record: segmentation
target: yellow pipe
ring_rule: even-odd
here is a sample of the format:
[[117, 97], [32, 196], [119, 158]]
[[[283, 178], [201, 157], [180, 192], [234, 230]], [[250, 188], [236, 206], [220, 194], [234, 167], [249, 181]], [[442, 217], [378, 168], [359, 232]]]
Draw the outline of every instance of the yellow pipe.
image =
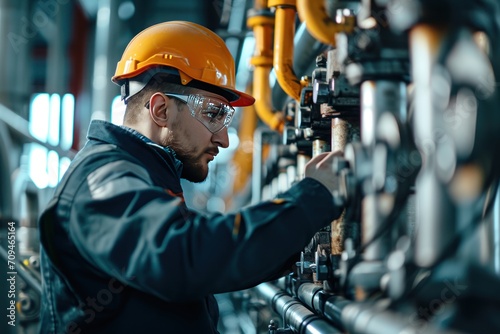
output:
[[248, 18], [247, 25], [253, 29], [255, 41], [255, 52], [250, 61], [254, 67], [253, 80], [253, 95], [255, 99], [255, 110], [261, 120], [272, 129], [282, 133], [284, 128], [284, 117], [282, 112], [274, 112], [272, 107], [270, 86], [269, 81], [269, 75], [273, 64], [272, 37], [272, 28], [274, 24], [274, 17], [263, 15], [257, 15]]
[[[252, 172], [253, 160], [253, 138], [255, 129], [257, 125], [257, 116], [272, 129], [282, 132], [284, 127], [284, 118], [281, 112], [273, 112], [272, 105], [270, 101], [271, 94], [269, 83], [269, 75], [273, 62], [273, 53], [272, 49], [273, 41], [272, 37], [274, 22], [274, 18], [269, 11], [269, 15], [264, 15], [267, 8], [267, 0], [256, 0], [254, 4], [254, 8], [259, 15], [250, 16], [247, 21], [247, 25], [253, 29], [255, 41], [255, 49], [254, 54], [250, 61], [254, 68], [252, 91], [251, 93], [256, 100], [253, 106], [243, 108], [238, 131], [240, 142], [236, 150], [231, 163], [231, 170], [234, 171], [233, 188], [231, 195], [225, 198], [226, 207], [232, 208], [234, 196], [245, 190]], [[269, 150], [264, 148], [264, 155], [267, 156]], [[247, 88], [247, 93], [250, 93], [251, 88]]]
[[295, 31], [296, 0], [268, 0], [269, 7], [276, 7], [275, 14], [276, 22], [275, 26], [274, 53], [273, 63], [277, 79], [280, 85], [287, 94], [299, 102], [300, 94], [303, 86], [301, 82], [297, 77], [293, 70], [293, 43]]
[[[234, 196], [237, 196], [246, 189], [250, 178], [252, 174], [253, 162], [254, 140], [254, 132], [257, 125], [257, 113], [251, 108], [255, 108], [255, 104], [252, 106], [242, 107], [241, 118], [238, 130], [239, 140], [239, 144], [232, 159], [230, 168], [234, 173], [233, 186], [233, 190], [230, 195], [225, 198], [226, 208], [232, 208]], [[262, 154], [265, 160], [269, 154], [270, 148], [268, 144], [264, 145]], [[250, 88], [247, 86], [246, 93], [254, 95]]]
[[332, 20], [326, 12], [324, 1], [297, 0], [297, 10], [300, 20], [306, 24], [306, 27], [310, 34], [319, 41], [325, 44], [328, 44], [334, 47], [336, 46], [336, 42], [335, 37], [338, 32], [352, 32], [355, 27], [355, 17], [352, 15], [344, 17], [343, 23], [338, 23]]
[[284, 129], [284, 116], [282, 112], [273, 112], [270, 106], [271, 104], [269, 82], [270, 67], [258, 66], [255, 67], [253, 76], [254, 82], [254, 91], [253, 95], [255, 98], [255, 110], [264, 123], [266, 123], [271, 129], [282, 133]]
[[[245, 187], [252, 172], [253, 148], [253, 139], [254, 131], [257, 125], [257, 114], [251, 110], [252, 106], [248, 107], [244, 107], [241, 113], [241, 120], [239, 124], [238, 134], [239, 136], [239, 145], [235, 152], [232, 161], [232, 169], [235, 173], [233, 184], [233, 191], [231, 195], [232, 197], [242, 191]], [[230, 201], [231, 197], [228, 197], [225, 202]]]
[[268, 8], [268, 0], [255, 0], [254, 3], [254, 7], [252, 7], [256, 10], [264, 10]]

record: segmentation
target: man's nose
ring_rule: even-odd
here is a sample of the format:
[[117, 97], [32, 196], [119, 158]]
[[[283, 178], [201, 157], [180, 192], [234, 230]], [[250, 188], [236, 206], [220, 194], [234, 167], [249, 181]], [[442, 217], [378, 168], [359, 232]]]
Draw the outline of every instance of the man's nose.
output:
[[227, 127], [223, 127], [223, 129], [222, 129], [216, 133], [213, 134], [212, 138], [212, 142], [218, 145], [219, 147], [226, 148], [229, 146], [229, 142], [228, 129]]

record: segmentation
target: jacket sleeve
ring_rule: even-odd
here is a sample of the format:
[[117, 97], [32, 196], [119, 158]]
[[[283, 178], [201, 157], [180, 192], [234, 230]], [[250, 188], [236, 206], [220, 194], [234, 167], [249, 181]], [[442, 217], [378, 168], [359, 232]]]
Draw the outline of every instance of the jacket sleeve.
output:
[[243, 289], [257, 284], [277, 273], [291, 256], [303, 249], [317, 230], [328, 224], [340, 214], [340, 209], [334, 206], [331, 195], [325, 187], [315, 180], [306, 178], [275, 199], [242, 209], [236, 213], [206, 216], [190, 211], [181, 198], [173, 196], [166, 190], [153, 185], [146, 171], [141, 167], [130, 162], [118, 161], [100, 168], [89, 175], [77, 193], [70, 210], [69, 225], [70, 237], [82, 255], [99, 270], [118, 279], [128, 285], [168, 301], [195, 299], [211, 294]]

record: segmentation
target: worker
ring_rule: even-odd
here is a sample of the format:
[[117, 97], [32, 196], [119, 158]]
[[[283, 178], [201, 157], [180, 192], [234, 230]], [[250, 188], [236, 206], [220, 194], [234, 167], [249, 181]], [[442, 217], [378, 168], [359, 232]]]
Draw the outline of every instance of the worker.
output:
[[123, 127], [99, 120], [92, 121], [88, 130], [88, 140], [73, 160], [40, 218], [41, 252], [43, 287], [40, 333], [217, 333], [218, 307], [214, 294], [245, 289], [280, 276], [289, 265], [289, 261], [306, 246], [316, 232], [339, 216], [342, 209], [334, 204], [332, 193], [337, 180], [331, 169], [337, 153], [326, 153], [312, 158], [305, 169], [305, 177], [275, 199], [241, 209], [232, 213], [204, 215], [190, 210], [184, 201], [180, 178], [199, 183], [207, 177], [209, 164], [229, 142], [227, 128], [234, 115], [234, 107], [252, 105], [254, 100], [250, 95], [236, 90], [234, 61], [223, 40], [207, 28], [190, 22], [170, 21], [149, 27], [130, 40], [111, 80], [121, 86], [121, 94], [126, 106]]

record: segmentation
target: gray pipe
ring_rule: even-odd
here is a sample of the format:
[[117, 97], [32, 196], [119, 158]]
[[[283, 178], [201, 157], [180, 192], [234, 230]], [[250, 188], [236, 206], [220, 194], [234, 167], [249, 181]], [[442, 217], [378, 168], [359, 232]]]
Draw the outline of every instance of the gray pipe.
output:
[[403, 333], [422, 334], [457, 334], [460, 332], [446, 329], [438, 329], [431, 324], [419, 319], [417, 310], [410, 314], [396, 313], [389, 310], [381, 304], [365, 303], [351, 303], [345, 307], [342, 313], [342, 318], [348, 333], [365, 334], [399, 334]]
[[316, 334], [320, 333], [339, 334], [343, 333], [329, 323], [312, 312], [298, 300], [270, 283], [262, 283], [255, 288], [257, 292], [266, 302], [272, 306], [273, 310], [281, 316], [283, 320], [283, 326], [287, 326], [299, 334]]
[[348, 300], [343, 297], [324, 291], [321, 285], [310, 283], [305, 283], [300, 285], [298, 292], [298, 298], [311, 309], [330, 320], [335, 326], [341, 329], [344, 327], [341, 315], [342, 311], [347, 305], [352, 303], [352, 301]]

